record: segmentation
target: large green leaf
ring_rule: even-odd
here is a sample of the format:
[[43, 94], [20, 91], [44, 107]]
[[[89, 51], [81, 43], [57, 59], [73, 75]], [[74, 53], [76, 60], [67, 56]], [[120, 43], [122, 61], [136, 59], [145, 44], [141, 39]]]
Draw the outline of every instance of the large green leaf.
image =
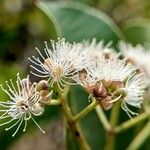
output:
[[135, 20], [130, 20], [126, 22], [123, 28], [125, 37], [126, 37], [127, 41], [132, 43], [135, 44], [141, 43], [143, 44], [147, 42], [150, 42], [150, 20], [140, 19], [135, 19], [137, 20], [133, 19]]
[[44, 35], [46, 37], [48, 37], [50, 39], [57, 39], [60, 34], [60, 30], [57, 22], [55, 18], [51, 12], [51, 11], [46, 8], [48, 7], [46, 7], [41, 3], [37, 3], [34, 8], [29, 14], [29, 22], [30, 20], [32, 24], [31, 27], [32, 30], [37, 30], [33, 32], [39, 33], [37, 34], [41, 36]]
[[73, 2], [61, 3], [54, 3], [46, 2], [44, 3], [47, 8], [53, 12], [60, 26], [61, 33], [62, 37], [65, 37], [68, 41], [72, 42], [76, 41], [80, 41], [84, 39], [91, 39], [95, 37], [98, 40], [104, 39], [106, 41], [104, 42], [114, 41], [114, 44], [118, 39], [123, 38], [123, 37], [119, 29], [118, 28], [109, 17], [102, 12], [99, 11], [85, 5]]
[[[91, 150], [94, 150], [103, 149], [105, 141], [105, 134], [102, 126], [101, 123], [100, 123], [95, 111], [93, 109], [93, 111], [80, 121], [80, 125], [82, 132], [91, 148]], [[88, 105], [91, 103], [88, 100], [88, 95], [84, 90], [84, 89], [79, 86], [74, 86], [76, 87], [71, 87], [70, 91], [68, 96], [71, 107], [74, 114], [74, 115], [78, 113]]]

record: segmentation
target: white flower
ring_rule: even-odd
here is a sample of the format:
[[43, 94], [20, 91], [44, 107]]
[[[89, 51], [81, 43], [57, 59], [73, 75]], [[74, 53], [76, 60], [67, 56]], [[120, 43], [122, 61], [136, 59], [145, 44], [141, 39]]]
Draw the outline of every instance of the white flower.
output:
[[135, 113], [129, 109], [130, 108], [126, 105], [128, 104], [134, 107], [140, 108], [142, 103], [143, 103], [143, 97], [144, 89], [143, 74], [136, 74], [134, 73], [133, 75], [128, 78], [125, 84], [125, 86], [124, 90], [126, 95], [123, 100], [122, 105], [123, 110], [125, 110], [130, 117], [130, 113], [131, 115], [135, 115], [138, 113]]
[[[5, 124], [13, 123], [11, 126], [5, 129], [6, 131], [11, 129], [16, 126], [18, 127], [12, 136], [15, 136], [18, 131], [23, 123], [24, 121], [24, 126], [23, 131], [25, 132], [27, 125], [27, 121], [31, 119], [37, 125], [40, 130], [44, 133], [44, 132], [35, 120], [34, 121], [33, 115], [38, 116], [42, 114], [44, 107], [42, 110], [42, 106], [39, 110], [39, 105], [37, 105], [39, 101], [40, 97], [40, 96], [35, 87], [35, 83], [34, 82], [31, 86], [31, 82], [29, 80], [29, 76], [25, 79], [21, 80], [19, 76], [19, 74], [17, 74], [17, 79], [16, 83], [17, 87], [15, 87], [11, 79], [10, 78], [10, 83], [6, 82], [6, 83], [8, 90], [3, 88], [2, 84], [1, 86], [2, 90], [9, 96], [9, 100], [6, 102], [0, 102], [0, 106], [4, 108], [0, 110], [0, 112], [3, 114], [0, 116], [0, 120], [4, 120], [8, 119], [8, 121], [0, 123], [0, 126], [7, 125]], [[38, 107], [38, 112], [36, 107]]]
[[90, 73], [91, 75], [96, 77], [95, 78], [99, 80], [116, 81], [121, 81], [125, 80], [129, 75], [130, 77], [130, 74], [136, 70], [136, 67], [129, 63], [125, 63], [127, 62], [124, 60], [120, 60], [118, 57], [118, 55], [112, 52], [112, 54], [111, 52], [109, 58], [105, 58], [105, 56], [102, 56], [96, 64], [94, 62], [90, 64], [92, 65], [88, 68], [89, 75]]
[[95, 37], [91, 42], [89, 41], [84, 41], [83, 44], [83, 48], [86, 56], [87, 62], [89, 61], [93, 61], [95, 62], [99, 60], [102, 56], [104, 51], [110, 50], [112, 51], [111, 47], [110, 49], [111, 43], [110, 41], [105, 47], [104, 42], [105, 41], [101, 41], [97, 43]]
[[74, 77], [73, 77], [76, 82], [86, 88], [88, 88], [90, 86], [94, 86], [97, 81], [94, 76], [89, 75], [86, 71], [87, 70], [84, 70], [80, 72], [79, 73], [74, 75]]
[[[31, 60], [29, 57], [29, 60], [34, 64], [30, 67], [34, 69], [34, 72], [31, 71], [32, 74], [39, 77], [48, 77], [50, 82], [50, 86], [53, 86], [54, 83], [58, 83], [57, 84], [61, 90], [65, 85], [66, 83], [71, 84], [73, 84], [72, 80], [72, 76], [80, 70], [82, 69], [85, 63], [84, 62], [85, 58], [84, 60], [85, 55], [83, 53], [81, 44], [75, 44], [77, 43], [71, 44], [65, 41], [65, 39], [58, 39], [58, 41], [57, 42], [51, 41], [52, 49], [49, 49], [46, 42], [45, 45], [46, 47], [43, 52], [36, 48], [42, 60], [33, 56]], [[44, 51], [44, 55], [43, 53]]]
[[137, 114], [130, 110], [127, 104], [140, 108], [140, 106], [143, 100], [143, 94], [144, 90], [143, 77], [140, 73], [137, 72], [137, 67], [126, 61], [126, 59], [121, 59], [119, 58], [120, 54], [118, 54], [113, 51], [107, 50], [103, 50], [99, 56], [100, 57], [96, 60], [91, 61], [91, 64], [86, 68], [87, 69], [82, 71], [77, 75], [75, 77], [76, 82], [80, 84], [88, 90], [90, 94], [92, 94], [100, 103], [103, 108], [107, 110], [111, 108], [116, 101], [121, 100], [122, 100], [122, 107], [127, 113], [131, 118], [131, 115], [133, 115]]
[[125, 57], [134, 64], [144, 73], [145, 77], [145, 83], [146, 85], [150, 84], [150, 60], [149, 62], [150, 58], [150, 52], [145, 48], [139, 44], [134, 47], [132, 44], [123, 42], [121, 42], [123, 41], [119, 42], [119, 48], [124, 56]]

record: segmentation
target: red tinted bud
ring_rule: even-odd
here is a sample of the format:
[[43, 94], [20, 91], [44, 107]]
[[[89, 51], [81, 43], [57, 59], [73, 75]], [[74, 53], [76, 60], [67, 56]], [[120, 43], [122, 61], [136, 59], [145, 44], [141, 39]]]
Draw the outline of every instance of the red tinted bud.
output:
[[45, 80], [41, 80], [37, 85], [37, 90], [39, 91], [44, 90], [48, 90], [48, 82]]

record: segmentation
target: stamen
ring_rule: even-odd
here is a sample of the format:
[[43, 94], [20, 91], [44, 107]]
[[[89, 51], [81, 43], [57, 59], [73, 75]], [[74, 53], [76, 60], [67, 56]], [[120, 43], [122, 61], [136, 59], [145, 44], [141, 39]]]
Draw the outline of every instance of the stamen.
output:
[[45, 132], [34, 119], [31, 115], [31, 118], [33, 121], [41, 131], [42, 133], [46, 133]]
[[7, 91], [9, 90], [4, 89], [2, 85], [0, 85], [1, 88], [13, 101], [14, 97], [13, 99], [12, 95], [9, 95], [11, 94]]
[[10, 82], [17, 96], [18, 95], [18, 91], [17, 93], [15, 86], [14, 88], [14, 85], [12, 81], [12, 79], [10, 79]]
[[8, 124], [15, 120], [13, 117], [12, 119], [8, 121], [1, 124], [0, 125], [1, 126]]
[[10, 116], [9, 114], [8, 116], [0, 117], [0, 119], [3, 119], [11, 117]]
[[37, 50], [40, 56], [41, 56], [43, 60], [45, 60], [44, 56], [41, 54], [40, 50], [36, 47], [35, 49]]
[[48, 74], [48, 70], [47, 72], [44, 72], [38, 69], [32, 65], [29, 66], [38, 72], [42, 74]]
[[19, 121], [20, 123], [21, 118], [17, 120], [16, 123], [11, 126], [7, 128], [5, 128], [5, 131], [7, 131], [13, 128], [14, 126], [18, 124]]
[[[13, 103], [11, 104], [6, 105], [7, 103], [4, 104], [0, 103], [0, 106], [7, 108], [10, 108]], [[8, 105], [9, 105], [9, 106], [8, 107]], [[1, 111], [1, 110], [0, 109], [0, 111]]]
[[118, 97], [108, 102], [109, 103], [113, 103], [119, 100], [122, 96], [122, 95], [121, 93]]
[[[136, 113], [130, 110], [126, 104], [125, 102], [122, 102], [121, 107], [122, 107], [122, 109], [125, 111], [129, 117], [132, 118], [132, 116], [131, 115], [138, 115], [138, 113]], [[130, 114], [132, 114], [130, 115]]]
[[18, 89], [19, 95], [21, 95], [21, 91], [18, 79], [16, 82]]
[[47, 51], [46, 49], [44, 50], [47, 57], [48, 58], [50, 58], [51, 57]]
[[57, 82], [57, 84], [60, 90], [63, 91], [63, 88], [61, 87], [59, 82]]
[[46, 40], [44, 43], [47, 50], [48, 51], [49, 50], [48, 45]]
[[30, 58], [28, 58], [29, 61], [38, 66], [40, 66], [42, 65], [34, 61]]
[[49, 75], [40, 75], [35, 73], [31, 71], [30, 72], [30, 73], [38, 77], [43, 77], [43, 78], [51, 76]]
[[21, 125], [23, 121], [23, 117], [22, 116], [20, 123], [17, 128], [16, 130], [12, 136], [13, 138], [15, 136], [21, 126]]
[[25, 125], [23, 129], [23, 132], [27, 131], [26, 130], [27, 124], [27, 120], [25, 120]]

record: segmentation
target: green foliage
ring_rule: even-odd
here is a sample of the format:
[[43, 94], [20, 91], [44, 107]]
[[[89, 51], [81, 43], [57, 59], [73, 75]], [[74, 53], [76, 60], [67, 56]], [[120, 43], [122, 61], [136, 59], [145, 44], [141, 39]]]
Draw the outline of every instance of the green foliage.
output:
[[39, 5], [37, 4], [35, 8], [35, 12], [33, 13], [31, 13], [30, 19], [33, 19], [32, 22], [35, 20], [38, 25], [39, 22], [41, 26], [40, 29], [41, 27], [41, 32], [38, 34], [43, 34], [47, 36], [51, 39], [52, 39], [56, 40], [60, 35], [60, 31], [58, 30], [60, 30], [57, 22], [55, 18], [51, 12], [51, 11], [47, 9], [48, 8], [43, 5], [45, 4], [41, 4]]
[[76, 41], [77, 42], [81, 41], [84, 39], [92, 39], [94, 36], [98, 41], [102, 39], [107, 43], [110, 41], [117, 42], [118, 40], [123, 38], [123, 36], [119, 29], [114, 23], [107, 15], [100, 11], [98, 11], [92, 8], [82, 5], [78, 3], [52, 3], [48, 2], [43, 4], [48, 7], [47, 8], [53, 12], [59, 24], [61, 32], [62, 37], [65, 37], [68, 41], [72, 42]]
[[123, 28], [123, 31], [126, 38], [128, 42], [130, 42], [136, 45], [137, 44], [141, 43], [142, 44], [149, 43], [150, 41], [150, 21], [145, 19], [133, 19], [135, 20], [130, 20], [126, 22]]
[[[93, 111], [80, 121], [80, 126], [82, 131], [91, 147], [92, 150], [99, 149], [103, 149], [105, 141], [105, 135], [104, 130], [97, 116], [95, 111], [93, 109]], [[75, 87], [71, 87], [68, 97], [73, 114], [75, 115], [77, 114], [90, 103], [88, 100], [88, 95], [81, 87], [77, 86]]]

